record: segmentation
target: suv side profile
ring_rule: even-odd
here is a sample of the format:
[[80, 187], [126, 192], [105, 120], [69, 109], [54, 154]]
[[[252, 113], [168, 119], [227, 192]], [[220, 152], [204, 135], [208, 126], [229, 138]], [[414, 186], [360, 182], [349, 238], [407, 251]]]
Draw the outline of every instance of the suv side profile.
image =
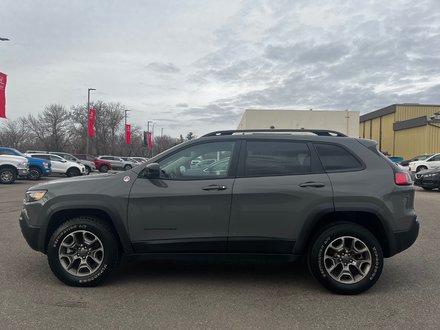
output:
[[64, 158], [64, 159], [84, 165], [85, 170], [84, 174], [88, 176], [91, 172], [96, 171], [96, 167], [94, 163], [94, 162], [77, 158], [77, 157], [71, 154], [63, 152], [49, 152], [50, 154], [54, 154]]
[[45, 153], [39, 153], [35, 152], [33, 153], [29, 153], [25, 155], [34, 158], [50, 160], [52, 167], [52, 173], [63, 174], [69, 177], [78, 176], [85, 174], [85, 166], [76, 162], [71, 161], [67, 160], [60, 156], [55, 154]]
[[[123, 173], [70, 180], [68, 185], [59, 181], [32, 187], [27, 191], [19, 221], [24, 237], [32, 248], [48, 255], [49, 264], [55, 276], [69, 286], [95, 286], [102, 282], [117, 265], [121, 255], [167, 256], [171, 254], [188, 256], [204, 254], [211, 257], [221, 255], [236, 256], [265, 255], [292, 261], [306, 255], [311, 273], [327, 289], [339, 294], [357, 294], [369, 289], [380, 277], [384, 260], [410, 247], [418, 237], [419, 225], [414, 208], [414, 187], [409, 175], [377, 151], [377, 143], [370, 140], [350, 138], [338, 132], [322, 130], [239, 130], [214, 132], [174, 147], [152, 158], [146, 163]], [[216, 159], [212, 170], [190, 167], [194, 159]]]
[[417, 173], [424, 170], [440, 168], [440, 153], [438, 153], [429, 156], [423, 159], [419, 159], [415, 161], [409, 163], [409, 171], [415, 172]]
[[124, 170], [124, 171], [132, 169], [133, 165], [134, 164], [130, 161], [126, 161], [124, 160], [120, 157], [108, 155], [101, 155], [103, 156], [98, 156], [97, 159], [102, 160], [109, 162], [114, 170]]

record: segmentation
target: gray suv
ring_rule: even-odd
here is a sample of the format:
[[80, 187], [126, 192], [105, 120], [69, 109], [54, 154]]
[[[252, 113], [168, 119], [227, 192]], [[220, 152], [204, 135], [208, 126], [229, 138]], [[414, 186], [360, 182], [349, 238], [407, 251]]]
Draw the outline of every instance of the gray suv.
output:
[[[307, 257], [309, 267], [314, 277], [329, 290], [343, 294], [357, 294], [370, 288], [378, 279], [382, 271], [384, 257], [390, 257], [410, 247], [418, 236], [419, 226], [414, 209], [414, 188], [410, 176], [378, 152], [375, 141], [351, 138], [337, 132], [321, 130], [254, 130], [214, 132], [172, 148], [133, 169], [119, 174], [84, 177], [34, 186], [27, 191], [19, 222], [24, 236], [31, 248], [46, 254], [53, 273], [64, 283], [74, 286], [95, 286], [108, 276], [117, 265], [121, 255], [169, 256], [174, 255], [244, 256], [257, 255], [271, 256], [291, 261], [303, 255]], [[195, 160], [214, 159], [218, 165], [198, 170], [190, 165]]]

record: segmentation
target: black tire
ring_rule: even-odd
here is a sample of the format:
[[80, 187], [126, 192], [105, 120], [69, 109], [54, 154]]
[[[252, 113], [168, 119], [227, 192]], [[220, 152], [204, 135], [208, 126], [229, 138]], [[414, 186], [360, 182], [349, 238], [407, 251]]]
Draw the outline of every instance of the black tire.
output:
[[132, 166], [130, 165], [125, 165], [124, 167], [124, 171], [126, 171], [132, 169]]
[[[118, 264], [120, 256], [119, 246], [116, 238], [112, 230], [101, 220], [97, 218], [86, 216], [80, 216], [67, 221], [59, 226], [52, 235], [47, 246], [47, 254], [49, 265], [52, 271], [57, 278], [64, 283], [70, 286], [87, 287], [95, 286], [101, 283], [115, 268]], [[84, 237], [95, 238], [99, 239], [88, 246]], [[91, 250], [96, 249], [95, 252], [90, 252], [87, 248], [89, 246]], [[66, 247], [66, 243], [72, 244], [72, 247]], [[101, 245], [102, 247], [102, 253], [99, 251]]]
[[29, 180], [36, 181], [41, 179], [42, 173], [40, 169], [36, 167], [31, 167], [29, 168], [29, 172], [27, 176], [27, 177]]
[[66, 175], [69, 177], [72, 177], [81, 175], [81, 174], [80, 170], [74, 167], [67, 169]]
[[87, 175], [89, 175], [91, 171], [91, 168], [87, 166], [85, 166], [85, 170], [84, 174]]
[[101, 165], [101, 168], [100, 166], [99, 171], [103, 173], [107, 173], [109, 169], [109, 168], [108, 166], [104, 164], [105, 165]]
[[433, 190], [433, 188], [429, 187], [422, 187], [423, 189], [429, 191]]
[[423, 170], [427, 170], [428, 168], [427, 167], [422, 165], [422, 166], [417, 167], [416, 172], [417, 173]]
[[[338, 223], [326, 229], [312, 241], [308, 256], [309, 268], [313, 276], [326, 288], [334, 293], [352, 295], [361, 293], [373, 286], [380, 276], [383, 268], [383, 255], [381, 246], [373, 234], [363, 227], [352, 223]], [[338, 252], [334, 247], [341, 243], [341, 246], [350, 245], [350, 242], [356, 242], [355, 246], [361, 250], [367, 249], [361, 253], [348, 253], [344, 250]], [[360, 268], [364, 273], [363, 275], [359, 270]]]
[[0, 184], [10, 184], [14, 183], [17, 177], [17, 175], [15, 169], [11, 167], [5, 167], [0, 169]]

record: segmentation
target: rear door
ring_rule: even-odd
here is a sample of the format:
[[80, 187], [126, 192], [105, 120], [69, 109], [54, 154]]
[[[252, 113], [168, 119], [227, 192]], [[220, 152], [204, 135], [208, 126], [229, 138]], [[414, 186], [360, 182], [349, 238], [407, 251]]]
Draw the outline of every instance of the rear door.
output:
[[305, 221], [315, 213], [327, 210], [333, 211], [332, 188], [328, 175], [324, 173], [314, 150], [307, 142], [298, 142], [286, 140], [258, 140], [252, 139], [244, 143], [240, 157], [239, 170], [234, 186], [231, 213], [228, 247], [229, 252], [248, 253], [292, 253], [296, 241]]

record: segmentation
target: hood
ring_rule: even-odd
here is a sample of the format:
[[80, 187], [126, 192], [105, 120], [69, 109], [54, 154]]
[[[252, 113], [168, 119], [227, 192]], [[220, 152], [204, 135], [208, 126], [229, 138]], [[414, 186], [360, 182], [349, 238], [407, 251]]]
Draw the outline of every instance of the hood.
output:
[[440, 173], [440, 168], [436, 168], [438, 169], [432, 169], [419, 171], [417, 174], [417, 176], [421, 176], [427, 174], [431, 174]]
[[13, 155], [0, 155], [0, 162], [3, 161], [8, 161], [16, 163], [17, 162], [28, 162], [27, 158], [25, 157]]
[[89, 182], [98, 185], [102, 181], [111, 179], [117, 176], [116, 174], [98, 174], [100, 175], [83, 176], [79, 176], [67, 178], [63, 178], [49, 181], [32, 186], [29, 190], [44, 189], [50, 189], [58, 186], [61, 187], [66, 187], [67, 185], [72, 186], [70, 185], [78, 183], [80, 184]]

